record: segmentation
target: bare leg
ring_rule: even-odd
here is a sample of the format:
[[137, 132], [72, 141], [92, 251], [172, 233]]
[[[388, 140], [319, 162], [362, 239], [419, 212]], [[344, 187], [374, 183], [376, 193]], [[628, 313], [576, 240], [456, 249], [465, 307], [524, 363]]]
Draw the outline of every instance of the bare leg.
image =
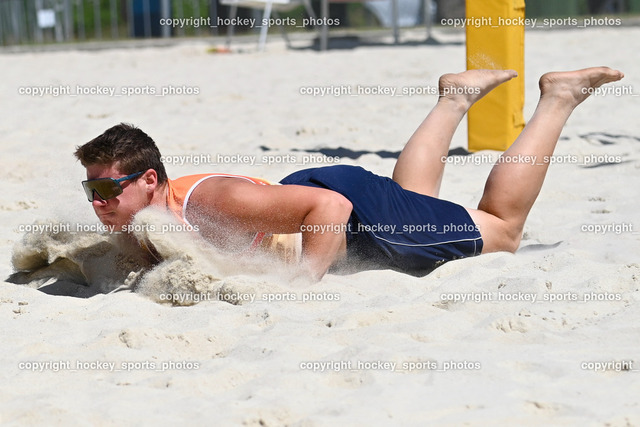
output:
[[535, 157], [535, 163], [498, 161], [492, 170], [487, 180], [483, 196], [477, 210], [469, 210], [470, 214], [479, 228], [484, 242], [483, 253], [504, 250], [515, 251], [519, 244], [525, 221], [533, 204], [539, 193], [549, 165], [548, 159], [552, 156], [563, 127], [573, 110], [589, 96], [588, 88], [595, 88], [607, 83], [619, 80], [624, 76], [621, 72], [605, 67], [595, 67], [571, 72], [549, 73], [542, 76], [539, 83], [541, 92], [541, 96], [534, 115], [511, 147], [502, 155], [501, 159], [509, 157], [513, 159], [523, 156]]
[[434, 197], [438, 197], [445, 164], [441, 159], [447, 156], [450, 144], [456, 129], [465, 114], [474, 103], [497, 86], [517, 76], [516, 72], [512, 70], [471, 70], [457, 74], [447, 74], [442, 76], [439, 81], [440, 97], [436, 105], [409, 140], [399, 157], [393, 172], [393, 179], [405, 189]]

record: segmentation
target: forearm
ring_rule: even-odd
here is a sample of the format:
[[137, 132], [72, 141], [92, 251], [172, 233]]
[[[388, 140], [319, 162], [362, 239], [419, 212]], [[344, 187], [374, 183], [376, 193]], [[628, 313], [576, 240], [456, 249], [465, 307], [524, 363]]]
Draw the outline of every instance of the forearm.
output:
[[347, 225], [352, 208], [351, 204], [347, 200], [341, 197], [312, 211], [306, 216], [301, 228], [303, 240], [303, 264], [314, 280], [320, 280], [330, 267], [340, 258], [344, 255], [346, 247], [346, 237]]
[[319, 281], [346, 248], [346, 228], [352, 209], [352, 204], [344, 196], [331, 190], [297, 185], [269, 186], [255, 185], [238, 180], [220, 179], [215, 178], [205, 181], [197, 187], [192, 196], [192, 204], [202, 207], [204, 216], [219, 221], [226, 221], [238, 232], [254, 232], [261, 231], [276, 234], [302, 233], [303, 263], [313, 278]]
[[[345, 232], [335, 233], [330, 231], [323, 234], [311, 232], [307, 232], [303, 233], [303, 266], [314, 280], [320, 280], [331, 266], [340, 258], [343, 256], [346, 248], [346, 241]], [[334, 226], [339, 228], [339, 225]]]

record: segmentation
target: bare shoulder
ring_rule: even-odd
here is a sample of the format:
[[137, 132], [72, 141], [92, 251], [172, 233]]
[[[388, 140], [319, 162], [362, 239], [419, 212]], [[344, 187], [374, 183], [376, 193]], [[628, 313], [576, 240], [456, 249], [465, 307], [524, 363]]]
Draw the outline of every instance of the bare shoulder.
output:
[[[201, 182], [192, 192], [186, 207], [185, 216], [192, 225], [197, 225], [200, 232], [205, 238], [215, 245], [222, 248], [229, 248], [246, 247], [253, 237], [245, 227], [240, 226], [241, 222], [229, 207], [234, 204], [230, 201], [234, 194], [243, 192], [244, 188], [256, 185], [243, 180], [224, 177], [212, 177]], [[220, 230], [226, 230], [222, 234]]]
[[256, 184], [240, 179], [229, 177], [214, 177], [205, 180], [196, 187], [193, 191], [190, 198], [190, 202], [200, 210], [205, 210], [213, 209], [217, 211], [223, 208], [231, 202], [235, 196], [256, 187]]
[[263, 208], [276, 207], [283, 208], [304, 205], [309, 205], [316, 201], [332, 196], [338, 196], [333, 191], [311, 187], [307, 187], [295, 185], [261, 185], [242, 179], [226, 177], [218, 177], [205, 180], [193, 191], [190, 202], [205, 210], [213, 209], [217, 211], [231, 211], [235, 214], [241, 214], [245, 207], [259, 210]]
[[221, 177], [215, 177], [202, 182], [194, 191], [189, 202], [187, 214], [204, 216], [208, 219], [231, 225], [238, 230], [245, 230], [266, 231], [276, 233], [289, 233], [299, 231], [299, 227], [309, 213], [320, 205], [328, 207], [339, 205], [347, 205], [350, 212], [350, 203], [342, 196], [330, 190], [294, 185], [261, 185], [240, 179]]

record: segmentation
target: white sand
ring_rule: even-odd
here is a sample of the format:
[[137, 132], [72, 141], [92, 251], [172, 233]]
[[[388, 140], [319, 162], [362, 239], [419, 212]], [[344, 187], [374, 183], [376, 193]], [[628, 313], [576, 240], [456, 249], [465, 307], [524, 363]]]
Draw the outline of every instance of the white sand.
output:
[[[124, 292], [83, 298], [48, 295], [33, 288], [12, 283], [0, 284], [1, 365], [0, 422], [19, 424], [167, 424], [181, 422], [258, 425], [542, 425], [639, 425], [639, 417], [640, 229], [638, 196], [640, 155], [637, 97], [608, 95], [591, 98], [570, 117], [556, 155], [582, 158], [613, 156], [613, 164], [590, 168], [575, 162], [553, 165], [525, 229], [525, 238], [517, 255], [499, 253], [448, 263], [422, 279], [388, 271], [372, 271], [343, 276], [329, 275], [312, 287], [286, 279], [286, 273], [253, 274], [226, 264], [204, 266], [175, 254], [175, 265], [146, 278], [147, 295], [172, 285], [171, 274], [193, 275], [193, 283], [210, 283], [209, 291], [256, 298], [238, 305], [212, 300], [183, 308], [159, 304], [146, 295]], [[290, 155], [300, 162], [304, 154], [291, 150], [342, 146], [353, 150], [398, 151], [437, 99], [433, 96], [316, 97], [300, 95], [300, 87], [335, 85], [404, 87], [436, 85], [439, 74], [464, 69], [464, 45], [371, 47], [320, 54], [310, 51], [288, 51], [276, 40], [265, 54], [208, 54], [203, 44], [133, 50], [0, 54], [1, 143], [2, 279], [12, 275], [11, 255], [14, 244], [22, 239], [20, 228], [37, 220], [92, 224], [96, 221], [79, 184], [85, 172], [72, 156], [73, 149], [120, 121], [133, 122], [154, 137], [164, 155]], [[625, 71], [624, 84], [640, 95], [639, 67], [640, 27], [528, 32], [526, 43], [526, 118], [532, 114], [537, 98], [537, 79], [544, 71], [606, 65]], [[199, 91], [198, 95], [111, 97], [107, 95], [32, 97], [18, 94], [19, 87], [49, 85], [132, 87], [188, 86]], [[491, 165], [448, 166], [441, 196], [465, 205], [476, 205]], [[197, 165], [167, 165], [170, 177], [215, 171], [252, 175], [276, 180], [302, 167], [294, 164], [254, 165], [243, 164]], [[126, 273], [137, 268], [121, 259], [116, 263], [95, 262], [88, 268], [95, 289], [109, 290], [125, 282]], [[76, 249], [85, 237], [97, 253], [110, 260], [107, 239], [77, 235], [51, 245], [45, 260], [54, 261], [55, 249], [75, 260], [89, 255]], [[395, 161], [370, 154], [342, 164], [359, 164], [379, 174], [390, 174]], [[631, 361], [632, 371], [583, 369], [583, 363]], [[71, 283], [80, 276], [65, 264], [52, 266], [71, 290], [85, 289]], [[446, 302], [441, 296], [450, 294], [492, 297], [493, 302]], [[537, 301], [497, 302], [498, 294], [536, 295]], [[626, 229], [598, 234], [581, 230], [595, 224], [609, 224]], [[395, 368], [359, 369], [359, 362], [396, 362]], [[467, 146], [464, 124], [454, 139], [453, 147]], [[314, 373], [303, 362], [336, 362]], [[288, 301], [293, 296], [322, 296], [329, 301]], [[462, 41], [461, 35], [436, 33], [441, 40]], [[23, 369], [29, 362], [42, 362], [42, 372]], [[425, 362], [420, 370], [403, 369], [408, 362]], [[32, 286], [50, 283], [44, 278], [31, 277]], [[614, 301], [582, 301], [585, 294]], [[564, 301], [543, 301], [544, 296], [564, 296]], [[442, 370], [451, 361], [460, 369]]]

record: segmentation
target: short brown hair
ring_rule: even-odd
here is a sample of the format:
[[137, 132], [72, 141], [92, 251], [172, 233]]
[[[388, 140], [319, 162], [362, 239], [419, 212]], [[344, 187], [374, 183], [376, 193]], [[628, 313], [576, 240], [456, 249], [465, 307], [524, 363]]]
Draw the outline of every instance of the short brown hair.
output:
[[127, 175], [150, 169], [154, 169], [157, 173], [159, 185], [167, 181], [167, 174], [161, 160], [161, 155], [154, 141], [143, 131], [130, 124], [122, 123], [106, 130], [103, 134], [76, 148], [74, 154], [84, 167], [91, 165], [110, 165], [116, 163], [119, 170]]

